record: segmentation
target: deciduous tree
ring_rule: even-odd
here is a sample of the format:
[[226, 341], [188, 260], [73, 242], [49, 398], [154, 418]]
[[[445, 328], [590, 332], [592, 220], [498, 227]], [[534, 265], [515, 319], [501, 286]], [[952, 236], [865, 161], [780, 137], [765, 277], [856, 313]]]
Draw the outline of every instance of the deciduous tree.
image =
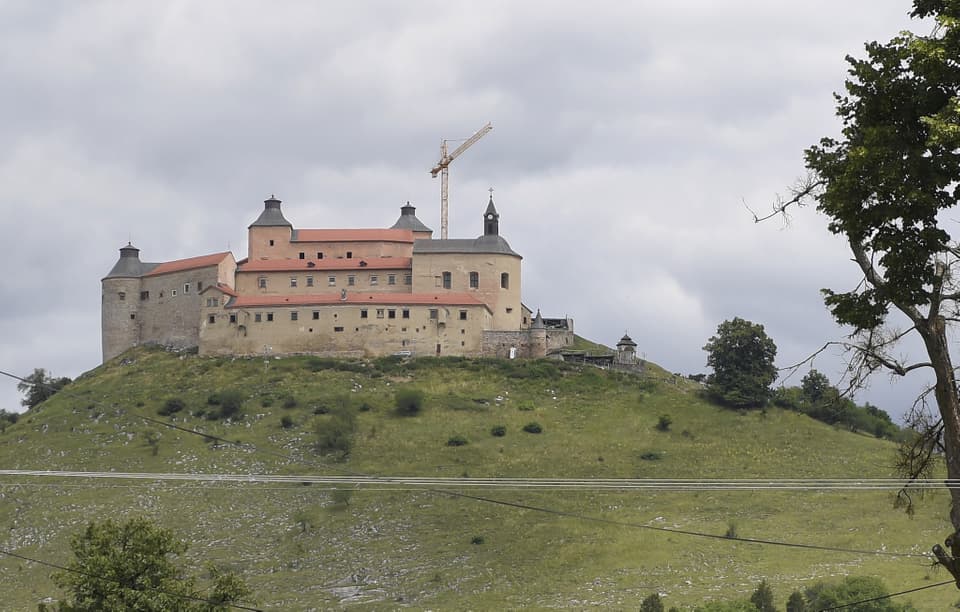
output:
[[20, 403], [28, 409], [32, 409], [56, 393], [72, 381], [67, 377], [53, 378], [44, 368], [35, 368], [33, 373], [25, 377], [22, 381], [17, 384], [17, 390], [24, 394], [24, 398]]
[[707, 392], [721, 403], [737, 408], [756, 407], [766, 404], [771, 395], [770, 387], [776, 378], [777, 372], [774, 362], [777, 349], [773, 341], [767, 336], [762, 325], [738, 318], [720, 323], [716, 333], [703, 348], [708, 352], [707, 364], [715, 371], [707, 378]]
[[[886, 43], [868, 42], [864, 59], [848, 57], [849, 71], [844, 93], [837, 96], [837, 113], [843, 125], [839, 138], [824, 138], [804, 153], [809, 176], [795, 187], [789, 199], [776, 202], [773, 214], [785, 213], [790, 206], [812, 202], [829, 220], [828, 230], [845, 238], [862, 280], [845, 291], [823, 290], [826, 305], [838, 322], [853, 329], [849, 340], [842, 343], [850, 352], [854, 385], [879, 369], [901, 376], [923, 368], [936, 379], [932, 391], [939, 414], [929, 431], [934, 446], [941, 435], [949, 479], [960, 479], [960, 401], [951, 352], [949, 327], [960, 321], [960, 284], [955, 273], [960, 262], [960, 247], [949, 231], [957, 225], [950, 212], [960, 199], [960, 0], [914, 0], [911, 17], [928, 19], [934, 26], [927, 36], [905, 32]], [[909, 333], [920, 337], [927, 355], [915, 363], [902, 362], [893, 347]], [[953, 557], [960, 557], [960, 488], [951, 489], [951, 519], [955, 534], [949, 540]], [[922, 474], [937, 453], [923, 452], [907, 456], [904, 466], [912, 477]]]
[[66, 570], [54, 575], [54, 581], [70, 593], [69, 600], [52, 609], [68, 612], [139, 610], [172, 610], [188, 612], [213, 612], [227, 609], [251, 595], [250, 589], [236, 576], [210, 568], [212, 583], [209, 594], [196, 590], [194, 577], [185, 576], [173, 560], [187, 550], [187, 546], [170, 532], [143, 518], [133, 518], [121, 524], [108, 520], [102, 523], [92, 523], [81, 533], [72, 537], [71, 548], [75, 557]]

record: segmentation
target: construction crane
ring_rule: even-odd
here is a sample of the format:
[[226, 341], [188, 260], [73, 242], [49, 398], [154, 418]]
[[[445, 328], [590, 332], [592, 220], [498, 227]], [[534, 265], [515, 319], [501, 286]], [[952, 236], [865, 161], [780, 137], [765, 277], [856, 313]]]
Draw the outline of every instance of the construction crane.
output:
[[492, 129], [492, 123], [488, 123], [457, 147], [453, 152], [448, 154], [447, 149], [448, 140], [441, 140], [441, 153], [439, 162], [431, 169], [430, 174], [435, 178], [439, 173], [441, 177], [441, 239], [448, 239], [448, 180], [450, 163]]

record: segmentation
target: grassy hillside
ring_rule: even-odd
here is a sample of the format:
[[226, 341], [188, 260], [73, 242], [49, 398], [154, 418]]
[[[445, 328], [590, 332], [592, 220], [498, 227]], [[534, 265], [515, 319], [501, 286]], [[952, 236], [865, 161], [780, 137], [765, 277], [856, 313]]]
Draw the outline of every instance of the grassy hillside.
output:
[[[568, 515], [577, 514], [619, 522], [722, 535], [733, 528], [739, 536], [855, 549], [925, 552], [949, 532], [946, 495], [927, 496], [912, 519], [893, 509], [889, 491], [748, 491], [564, 490], [528, 488], [455, 489], [467, 494], [564, 513], [553, 514], [394, 485], [336, 486], [322, 484], [41, 478], [0, 476], [0, 516], [4, 549], [56, 563], [68, 561], [68, 538], [90, 520], [138, 515], [151, 517], [192, 543], [188, 558], [197, 569], [208, 561], [241, 572], [266, 608], [302, 610], [336, 607], [464, 609], [586, 607], [636, 608], [646, 595], [659, 590], [668, 606], [687, 608], [711, 599], [749, 595], [762, 576], [770, 580], [781, 608], [790, 592], [829, 577], [856, 574], [880, 576], [895, 591], [949, 579], [922, 559], [785, 548], [593, 522]], [[404, 363], [389, 359], [364, 364], [311, 358], [263, 359], [203, 358], [140, 348], [89, 373], [0, 434], [0, 463], [5, 469], [298, 475], [303, 476], [358, 474], [466, 478], [890, 478], [894, 447], [891, 443], [834, 429], [798, 414], [776, 410], [739, 414], [706, 404], [697, 397], [695, 385], [651, 366], [642, 377], [542, 362], [424, 358]], [[6, 609], [34, 609], [39, 601], [59, 594], [45, 567], [0, 557]], [[317, 431], [329, 431], [344, 406], [356, 417], [353, 449], [346, 461], [316, 454]], [[207, 419], [201, 413], [219, 410], [209, 396], [233, 390], [243, 398], [243, 418], [228, 422]], [[425, 392], [425, 409], [415, 417], [398, 417], [393, 410], [395, 391], [409, 385]], [[909, 599], [921, 610], [945, 610], [959, 598], [950, 587], [914, 593]], [[145, 421], [140, 414], [243, 444], [223, 444]], [[171, 417], [156, 416], [168, 399], [180, 399], [187, 408]], [[654, 427], [663, 413], [674, 421], [666, 433]], [[536, 420], [543, 428], [540, 434], [524, 433], [523, 426]], [[454, 435], [468, 440], [465, 446], [447, 446]], [[507, 432], [500, 438], [489, 433], [500, 424]], [[160, 433], [155, 452], [147, 440]]]

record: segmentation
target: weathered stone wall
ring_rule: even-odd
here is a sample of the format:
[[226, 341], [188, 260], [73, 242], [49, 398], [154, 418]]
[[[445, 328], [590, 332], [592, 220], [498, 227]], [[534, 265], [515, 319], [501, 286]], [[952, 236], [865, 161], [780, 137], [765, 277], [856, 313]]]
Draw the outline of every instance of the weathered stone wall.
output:
[[202, 288], [217, 284], [219, 277], [218, 265], [202, 268], [153, 276], [145, 276], [142, 280], [141, 291], [147, 292], [140, 301], [140, 343], [153, 343], [180, 348], [189, 348], [199, 346], [199, 323], [201, 306], [205, 298], [201, 294]]
[[140, 310], [140, 292], [141, 280], [137, 278], [111, 278], [103, 280], [102, 287], [101, 322], [102, 354], [103, 361], [108, 361], [128, 349], [140, 343], [140, 327], [142, 323], [142, 314]]
[[574, 336], [572, 320], [569, 320], [569, 329], [564, 330], [550, 329], [546, 330], [546, 350], [549, 352], [570, 347], [574, 341]]
[[[285, 295], [297, 295], [339, 293], [342, 289], [382, 293], [411, 293], [411, 285], [405, 283], [406, 277], [411, 274], [410, 268], [397, 268], [378, 270], [319, 270], [310, 272], [298, 271], [265, 272], [251, 271], [242, 271], [236, 275], [236, 289], [240, 294]], [[266, 288], [261, 288], [258, 282], [262, 276], [266, 281]], [[296, 279], [296, 287], [292, 286], [291, 279]], [[352, 276], [354, 281], [351, 286], [349, 279]], [[376, 277], [375, 285], [372, 277]], [[391, 275], [394, 282], [390, 283]]]
[[[521, 286], [521, 259], [517, 256], [494, 254], [418, 253], [413, 261], [413, 293], [462, 292], [474, 293], [479, 300], [487, 304], [493, 313], [492, 328], [502, 330], [520, 330], [522, 325]], [[451, 272], [451, 286], [446, 290], [442, 285], [443, 272]], [[471, 288], [469, 282], [470, 272], [478, 272], [478, 288]], [[501, 288], [501, 276], [504, 272], [509, 276], [507, 289]]]
[[546, 356], [546, 335], [545, 330], [526, 329], [528, 330], [506, 331], [487, 330], [482, 332], [481, 351], [484, 356], [510, 358], [510, 348], [516, 349], [516, 357], [529, 358], [540, 358]]
[[[201, 354], [239, 355], [268, 354], [312, 354], [336, 356], [376, 356], [408, 351], [415, 355], [479, 355], [481, 351], [480, 339], [483, 330], [490, 322], [489, 311], [483, 306], [460, 306], [340, 305], [331, 305], [233, 309], [220, 306], [203, 307], [199, 333]], [[431, 310], [437, 310], [437, 318], [430, 318]], [[409, 311], [409, 318], [403, 318], [403, 310]], [[236, 322], [229, 322], [232, 314]]]

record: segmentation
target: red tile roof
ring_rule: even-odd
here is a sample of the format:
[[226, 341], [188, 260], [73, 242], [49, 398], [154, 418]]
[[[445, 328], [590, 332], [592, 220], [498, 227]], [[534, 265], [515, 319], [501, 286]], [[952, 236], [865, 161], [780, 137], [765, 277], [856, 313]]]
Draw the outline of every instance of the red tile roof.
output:
[[295, 236], [290, 242], [393, 242], [414, 243], [413, 232], [408, 229], [300, 229], [295, 231]]
[[218, 265], [223, 259], [232, 255], [230, 251], [166, 262], [160, 263], [144, 276], [152, 276]]
[[233, 308], [268, 307], [273, 306], [302, 306], [340, 304], [355, 305], [362, 304], [385, 305], [430, 305], [457, 306], [487, 306], [472, 294], [464, 293], [427, 294], [415, 293], [379, 293], [347, 292], [346, 299], [341, 299], [341, 294], [338, 292], [306, 295], [242, 295], [232, 300], [226, 307]]
[[349, 259], [329, 258], [317, 260], [283, 259], [261, 260], [250, 261], [238, 266], [237, 272], [293, 271], [320, 271], [354, 269], [369, 269], [373, 270], [404, 269], [412, 269], [412, 259], [408, 257], [387, 257], [385, 258], [353, 258]]
[[236, 297], [239, 295], [236, 291], [224, 283], [218, 282], [214, 285], [210, 285], [204, 288], [200, 293], [205, 293], [210, 290], [215, 289], [229, 296]]

